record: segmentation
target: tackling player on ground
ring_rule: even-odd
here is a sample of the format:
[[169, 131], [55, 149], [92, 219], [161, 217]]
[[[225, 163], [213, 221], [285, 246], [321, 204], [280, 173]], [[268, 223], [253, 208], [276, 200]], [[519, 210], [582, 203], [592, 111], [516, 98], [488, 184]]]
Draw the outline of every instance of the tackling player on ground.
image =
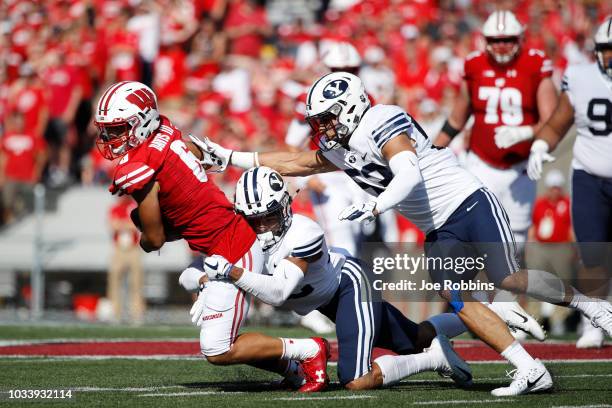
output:
[[[260, 165], [271, 167], [283, 175], [302, 176], [342, 169], [362, 188], [374, 197], [368, 202], [354, 204], [340, 213], [341, 220], [371, 221], [382, 212], [395, 209], [427, 234], [425, 254], [429, 257], [475, 257], [474, 248], [464, 243], [474, 243], [477, 257], [483, 255], [487, 277], [499, 288], [529, 295], [540, 300], [576, 308], [590, 317], [608, 333], [612, 333], [612, 306], [606, 302], [598, 302], [583, 295], [548, 272], [520, 269], [516, 260], [515, 247], [507, 216], [497, 198], [481, 184], [477, 178], [461, 167], [450, 150], [434, 146], [418, 124], [397, 105], [378, 105], [371, 107], [361, 80], [352, 74], [339, 72], [320, 77], [310, 89], [307, 102], [307, 119], [318, 135], [317, 140], [321, 150], [301, 153], [281, 152], [258, 153], [233, 151], [206, 140], [208, 153], [224, 167], [230, 164], [244, 168]], [[484, 305], [471, 299], [470, 294], [456, 291], [441, 291], [442, 295], [470, 330], [518, 368], [510, 387], [495, 388], [492, 393], [498, 397], [548, 389], [552, 386], [552, 379], [542, 363], [532, 358], [512, 336], [503, 321]], [[440, 283], [447, 279], [461, 279], [461, 275], [442, 267], [429, 270], [433, 280]], [[472, 251], [455, 251], [450, 254], [444, 253], [450, 247]], [[482, 248], [483, 243], [493, 243]]]
[[[594, 37], [596, 62], [586, 65], [571, 66], [566, 70], [562, 83], [562, 93], [557, 107], [549, 120], [536, 135], [536, 139], [532, 145], [528, 168], [529, 177], [536, 181], [541, 177], [542, 163], [554, 160], [549, 153], [556, 148], [573, 124], [577, 126], [577, 136], [573, 150], [572, 170], [572, 222], [583, 265], [579, 281], [582, 289], [595, 297], [604, 298], [608, 296], [610, 276], [608, 256], [610, 252], [608, 243], [612, 241], [612, 56], [612, 18], [608, 18], [599, 27]], [[576, 343], [577, 348], [602, 347], [604, 338], [603, 330], [590, 324], [587, 318], [583, 316], [583, 333]]]
[[[140, 246], [147, 252], [160, 249], [165, 242], [182, 238], [187, 241], [191, 249], [208, 256], [219, 255], [258, 274], [263, 268], [263, 255], [255, 234], [244, 218], [234, 213], [232, 205], [218, 187], [209, 179], [200, 161], [202, 154], [194, 144], [183, 140], [181, 133], [168, 118], [158, 113], [156, 96], [150, 88], [138, 82], [123, 81], [110, 86], [102, 95], [97, 105], [95, 124], [100, 132], [96, 142], [103, 156], [110, 160], [118, 159], [110, 192], [131, 195], [138, 203], [137, 214], [133, 218], [142, 232]], [[302, 361], [306, 380], [300, 391], [316, 391], [325, 387], [327, 378], [325, 370], [328, 350], [323, 339], [280, 339], [257, 333], [238, 334], [248, 312], [250, 302], [249, 295], [229, 282], [215, 281], [204, 284], [183, 275], [182, 285], [200, 292], [198, 301], [202, 306], [200, 345], [202, 352], [212, 364], [249, 363], [281, 373], [286, 371], [287, 363], [279, 359]], [[288, 352], [283, 352], [284, 343], [294, 341], [298, 344]], [[260, 360], [273, 360], [263, 365]], [[323, 376], [314, 374], [323, 369]]]
[[[377, 388], [395, 383], [407, 376], [425, 371], [435, 371], [451, 377], [459, 386], [469, 386], [471, 382], [471, 369], [452, 349], [446, 336], [455, 337], [466, 330], [456, 315], [449, 313], [438, 315], [418, 325], [406, 318], [390, 304], [373, 298], [371, 288], [360, 261], [352, 257], [342, 248], [344, 254], [328, 249], [323, 229], [308, 217], [291, 214], [291, 198], [281, 175], [268, 167], [257, 167], [244, 172], [236, 185], [235, 206], [237, 213], [242, 214], [256, 232], [265, 254], [264, 273], [260, 274], [233, 265], [219, 254], [195, 263], [183, 273], [199, 273], [201, 278], [229, 280], [248, 293], [269, 304], [304, 315], [318, 310], [335, 322], [338, 342], [338, 375], [341, 385], [352, 390]], [[372, 347], [383, 347], [401, 356], [382, 356], [371, 362]], [[294, 383], [300, 379], [298, 374], [286, 378]], [[202, 312], [196, 308], [192, 313], [197, 316]], [[286, 350], [295, 346], [286, 343]]]

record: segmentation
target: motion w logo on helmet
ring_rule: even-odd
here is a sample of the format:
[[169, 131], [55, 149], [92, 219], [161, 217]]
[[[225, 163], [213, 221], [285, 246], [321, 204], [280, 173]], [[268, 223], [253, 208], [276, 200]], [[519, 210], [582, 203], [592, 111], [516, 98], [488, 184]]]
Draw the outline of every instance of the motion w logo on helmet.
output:
[[136, 90], [127, 96], [126, 100], [143, 110], [147, 108], [157, 109], [155, 96], [152, 92], [147, 89], [142, 88]]

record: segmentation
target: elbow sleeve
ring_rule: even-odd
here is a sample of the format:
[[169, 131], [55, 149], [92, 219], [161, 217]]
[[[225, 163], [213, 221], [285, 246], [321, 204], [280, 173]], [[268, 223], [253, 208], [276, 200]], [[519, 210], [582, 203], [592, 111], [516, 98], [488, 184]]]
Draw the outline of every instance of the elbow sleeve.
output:
[[272, 275], [266, 275], [258, 274], [245, 270], [239, 280], [235, 282], [237, 286], [264, 302], [274, 306], [279, 306], [283, 304], [303, 279], [304, 275], [301, 269], [293, 263], [284, 258], [278, 265]]
[[376, 207], [379, 213], [383, 213], [396, 205], [407, 197], [418, 184], [420, 184], [423, 180], [418, 163], [418, 158], [413, 152], [407, 151], [403, 151], [394, 155], [389, 161], [389, 165], [394, 175], [394, 177], [386, 188], [384, 192], [377, 197], [376, 202]]

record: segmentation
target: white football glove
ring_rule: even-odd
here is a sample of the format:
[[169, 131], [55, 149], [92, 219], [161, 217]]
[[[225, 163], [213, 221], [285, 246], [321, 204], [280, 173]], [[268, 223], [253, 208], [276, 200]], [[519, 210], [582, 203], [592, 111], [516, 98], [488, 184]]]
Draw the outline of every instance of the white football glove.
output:
[[190, 134], [189, 136], [191, 140], [203, 153], [203, 158], [201, 163], [207, 167], [207, 171], [219, 173], [225, 171], [229, 163], [233, 150], [227, 149], [212, 141], [207, 137], [200, 139]]
[[556, 158], [548, 153], [550, 147], [546, 141], [539, 139], [532, 144], [528, 161], [527, 167], [527, 171], [528, 177], [532, 180], [536, 181], [541, 178], [542, 174], [543, 162], [553, 162]]
[[495, 143], [499, 149], [505, 149], [510, 147], [521, 142], [532, 139], [534, 135], [533, 128], [530, 126], [500, 126], [495, 128]]
[[375, 220], [376, 216], [374, 212], [376, 205], [375, 201], [371, 200], [369, 202], [357, 205], [354, 204], [344, 209], [339, 215], [339, 220], [348, 220], [353, 221], [355, 220], [359, 222], [364, 221], [367, 225]]
[[192, 323], [199, 327], [202, 323], [202, 320], [205, 309], [203, 290], [205, 286], [203, 283], [200, 287], [200, 290], [197, 299], [192, 306], [189, 313], [191, 317]]
[[228, 276], [234, 265], [228, 261], [221, 255], [213, 255], [205, 258], [203, 264], [204, 271], [208, 276], [209, 280], [224, 280], [228, 278]]

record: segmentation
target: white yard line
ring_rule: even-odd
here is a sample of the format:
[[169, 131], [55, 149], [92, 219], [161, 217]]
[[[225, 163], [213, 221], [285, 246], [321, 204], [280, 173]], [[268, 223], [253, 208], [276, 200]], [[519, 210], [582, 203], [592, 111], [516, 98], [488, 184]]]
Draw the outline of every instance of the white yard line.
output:
[[130, 342], [185, 342], [189, 343], [191, 342], [198, 343], [198, 338], [188, 338], [107, 338], [109, 339], [101, 338], [94, 339], [88, 338], [51, 338], [49, 339], [40, 339], [22, 340], [18, 339], [0, 340], [0, 347], [10, 346], [31, 345], [47, 344], [66, 343], [107, 343]]
[[515, 401], [512, 399], [491, 399], [489, 400], [457, 400], [435, 401], [423, 401], [415, 402], [411, 405], [432, 405], [453, 404], [468, 404], [491, 403], [503, 403]]
[[601, 404], [597, 405], [576, 405], [556, 406], [551, 407], [553, 408], [612, 408], [612, 405], [604, 404]]
[[184, 386], [176, 385], [171, 385], [169, 386], [145, 387], [126, 387], [122, 388], [118, 387], [99, 387], [91, 386], [68, 388], [74, 391], [81, 392], [145, 392], [158, 391], [164, 389], [170, 389], [185, 388]]
[[311, 397], [286, 397], [272, 398], [268, 398], [268, 400], [283, 401], [293, 401], [300, 400], [298, 401], [319, 400], [349, 400], [364, 399], [377, 398], [372, 395], [347, 395], [345, 396], [333, 396]]
[[230, 395], [243, 394], [243, 392], [234, 392], [212, 391], [195, 391], [191, 392], [186, 392], [164, 393], [155, 393], [141, 394], [137, 397], [164, 397], [190, 396], [213, 395]]
[[115, 359], [138, 360], [204, 360], [204, 356], [192, 355], [87, 355], [69, 356], [71, 355], [61, 356], [33, 355], [0, 355], [0, 360], [5, 359], [15, 359], [26, 362], [29, 360], [36, 360], [36, 362], [48, 362], [69, 361], [92, 360], [111, 360]]

